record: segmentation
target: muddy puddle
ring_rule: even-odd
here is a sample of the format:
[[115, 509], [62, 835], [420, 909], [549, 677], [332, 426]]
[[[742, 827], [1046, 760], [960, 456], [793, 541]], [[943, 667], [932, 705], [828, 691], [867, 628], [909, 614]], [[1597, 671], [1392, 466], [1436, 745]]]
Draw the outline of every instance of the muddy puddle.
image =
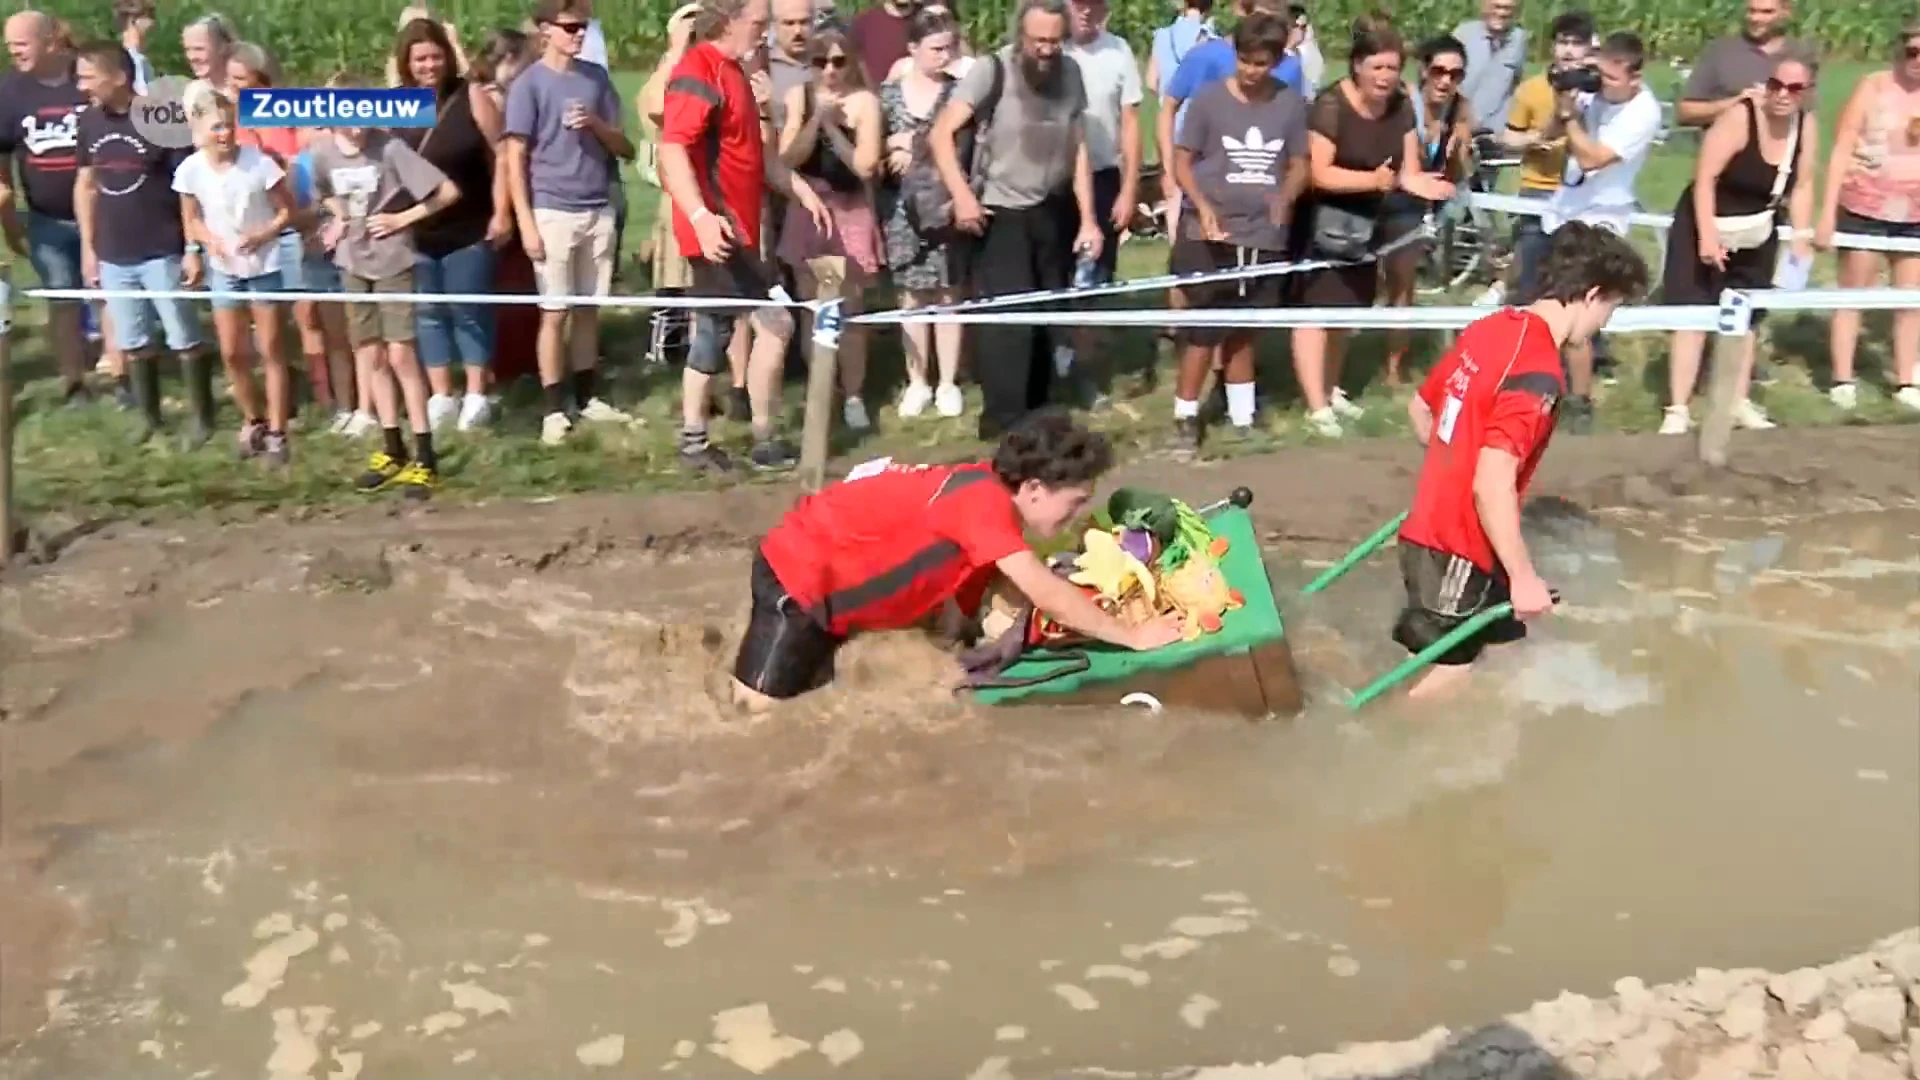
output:
[[[1792, 968], [1920, 920], [1920, 511], [1904, 509], [1804, 521], [1707, 519], [1687, 525], [1621, 513], [1535, 522], [1544, 570], [1568, 603], [1527, 645], [1494, 660], [1465, 699], [1425, 712], [1393, 699], [1353, 716], [1338, 698], [1398, 660], [1384, 633], [1398, 598], [1391, 557], [1381, 557], [1310, 604], [1283, 603], [1315, 706], [1296, 722], [1259, 725], [1131, 710], [981, 714], [938, 688], [946, 660], [914, 642], [867, 643], [848, 663], [846, 685], [791, 713], [748, 724], [714, 703], [714, 680], [742, 614], [727, 561], [530, 575], [422, 562], [343, 568], [339, 552], [293, 558], [137, 608], [114, 578], [50, 572], [17, 589], [7, 604], [6, 845], [5, 1078], [686, 1075], [1034, 1077], [1264, 1059], [1483, 1018], [1568, 988], [1599, 993], [1623, 973], [1665, 980], [1704, 965]], [[1313, 569], [1275, 560], [1283, 598]]]

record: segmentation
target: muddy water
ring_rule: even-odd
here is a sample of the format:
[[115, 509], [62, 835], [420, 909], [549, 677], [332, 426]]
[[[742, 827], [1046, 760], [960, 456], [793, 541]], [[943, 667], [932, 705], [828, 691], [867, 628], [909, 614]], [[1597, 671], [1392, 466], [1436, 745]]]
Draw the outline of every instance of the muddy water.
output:
[[[1803, 522], [1712, 520], [1682, 528], [1623, 515], [1539, 523], [1543, 568], [1569, 602], [1529, 643], [1493, 660], [1466, 698], [1436, 711], [1389, 700], [1356, 719], [1337, 698], [1398, 659], [1381, 634], [1396, 601], [1391, 559], [1381, 558], [1310, 605], [1286, 605], [1317, 706], [1290, 726], [1113, 712], [975, 714], [924, 688], [943, 661], [912, 645], [882, 643], [853, 658], [845, 690], [759, 726], [732, 719], [706, 695], [738, 616], [733, 590], [697, 565], [612, 580], [553, 583], [418, 567], [375, 595], [314, 595], [295, 574], [156, 615], [78, 654], [26, 603], [10, 628], [32, 657], [9, 671], [62, 689], [8, 745], [10, 832], [29, 828], [45, 850], [41, 876], [82, 927], [47, 986], [49, 1018], [0, 1061], [4, 1077], [655, 1074], [1021, 1077], [1257, 1059], [1480, 1019], [1568, 987], [1595, 992], [1627, 972], [1661, 980], [1706, 964], [1791, 969], [1920, 918], [1920, 513], [1903, 510]], [[1284, 597], [1310, 570], [1276, 564]]]

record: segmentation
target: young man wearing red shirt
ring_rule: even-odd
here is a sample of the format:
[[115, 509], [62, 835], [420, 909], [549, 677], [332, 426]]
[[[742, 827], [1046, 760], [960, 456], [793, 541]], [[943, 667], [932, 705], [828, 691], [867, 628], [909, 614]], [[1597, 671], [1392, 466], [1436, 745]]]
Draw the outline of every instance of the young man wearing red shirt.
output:
[[[691, 297], [785, 301], [778, 275], [760, 254], [763, 210], [769, 188], [800, 203], [824, 232], [832, 227], [825, 206], [809, 185], [798, 182], [776, 154], [767, 152], [764, 114], [741, 61], [764, 47], [770, 19], [769, 0], [704, 0], [694, 22], [695, 43], [673, 69], [665, 92], [657, 164], [663, 188], [671, 203], [674, 235], [681, 254], [690, 261]], [[728, 371], [727, 352], [738, 311], [709, 309], [695, 312], [693, 337], [683, 375], [683, 429], [680, 442], [680, 462], [694, 471], [730, 472], [732, 462], [707, 440], [709, 380]], [[778, 303], [752, 310], [756, 330], [747, 375], [755, 443], [749, 460], [760, 469], [791, 467], [796, 455], [774, 432], [782, 367], [795, 319]]]
[[1408, 408], [1412, 426], [1426, 453], [1411, 512], [1399, 534], [1400, 561], [1409, 599], [1392, 636], [1416, 654], [1480, 611], [1510, 600], [1514, 616], [1502, 619], [1442, 655], [1410, 696], [1435, 696], [1462, 682], [1484, 647], [1519, 640], [1526, 632], [1522, 621], [1548, 612], [1555, 601], [1532, 564], [1521, 530], [1520, 502], [1548, 445], [1566, 386], [1560, 358], [1563, 345], [1587, 341], [1605, 325], [1620, 304], [1644, 294], [1648, 283], [1647, 265], [1622, 237], [1596, 226], [1571, 222], [1556, 233], [1540, 271], [1541, 299], [1524, 309], [1506, 308], [1466, 327], [1451, 352], [1434, 368]]
[[990, 462], [952, 466], [905, 465], [883, 459], [856, 469], [848, 478], [800, 501], [762, 541], [752, 571], [752, 615], [734, 664], [735, 697], [742, 704], [759, 707], [824, 686], [832, 677], [834, 654], [848, 636], [865, 631], [911, 629], [954, 602], [964, 614], [973, 614], [997, 572], [1053, 619], [1089, 637], [1136, 650], [1154, 649], [1181, 639], [1180, 621], [1169, 616], [1138, 626], [1125, 626], [1048, 568], [1028, 544], [1027, 534], [1054, 535], [1083, 517], [1096, 482], [1113, 464], [1109, 442], [1059, 412], [1043, 411], [1030, 415], [1004, 437]]

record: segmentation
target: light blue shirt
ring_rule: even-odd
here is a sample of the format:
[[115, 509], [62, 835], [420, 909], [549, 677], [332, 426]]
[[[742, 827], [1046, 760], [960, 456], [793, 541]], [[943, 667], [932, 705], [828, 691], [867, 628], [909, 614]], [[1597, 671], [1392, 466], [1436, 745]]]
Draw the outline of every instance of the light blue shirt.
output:
[[1151, 56], [1159, 78], [1159, 85], [1150, 88], [1154, 94], [1164, 94], [1182, 63], [1195, 47], [1215, 36], [1210, 21], [1199, 16], [1183, 15], [1172, 23], [1155, 31], [1152, 38]]
[[[1237, 55], [1231, 39], [1216, 38], [1199, 44], [1186, 57], [1171, 80], [1167, 82], [1164, 96], [1180, 100], [1182, 105], [1175, 118], [1176, 135], [1185, 115], [1187, 105], [1202, 88], [1235, 74], [1237, 67]], [[1275, 79], [1299, 93], [1305, 82], [1301, 61], [1297, 54], [1284, 55], [1271, 71]]]

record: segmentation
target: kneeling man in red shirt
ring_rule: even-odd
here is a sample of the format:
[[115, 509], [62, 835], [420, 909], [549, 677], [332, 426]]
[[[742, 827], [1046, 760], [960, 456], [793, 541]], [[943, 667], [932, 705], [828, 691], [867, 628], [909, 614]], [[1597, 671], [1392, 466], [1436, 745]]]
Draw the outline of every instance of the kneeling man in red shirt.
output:
[[1054, 620], [1089, 637], [1138, 651], [1156, 648], [1181, 639], [1180, 621], [1170, 616], [1138, 626], [1124, 625], [1047, 567], [1028, 544], [1027, 535], [1052, 536], [1083, 518], [1098, 480], [1114, 463], [1109, 442], [1061, 413], [1043, 410], [1032, 414], [1005, 435], [990, 462], [947, 466], [897, 464], [885, 459], [856, 468], [847, 478], [801, 500], [760, 544], [752, 569], [752, 615], [734, 666], [736, 699], [757, 707], [821, 687], [832, 679], [834, 653], [848, 637], [858, 632], [912, 628], [953, 601], [967, 615], [976, 611], [993, 576], [1000, 574]]
[[1605, 325], [1619, 305], [1646, 292], [1648, 267], [1623, 237], [1594, 226], [1571, 223], [1557, 231], [1541, 271], [1541, 294], [1527, 309], [1505, 308], [1466, 327], [1451, 352], [1433, 369], [1408, 408], [1413, 428], [1426, 453], [1412, 508], [1399, 534], [1400, 561], [1409, 599], [1392, 636], [1411, 652], [1418, 653], [1482, 610], [1510, 600], [1514, 616], [1496, 621], [1443, 655], [1409, 696], [1435, 696], [1463, 681], [1483, 648], [1524, 638], [1523, 621], [1549, 611], [1554, 599], [1532, 564], [1521, 531], [1520, 502], [1551, 437], [1565, 384], [1560, 352], [1565, 344], [1585, 342]]

